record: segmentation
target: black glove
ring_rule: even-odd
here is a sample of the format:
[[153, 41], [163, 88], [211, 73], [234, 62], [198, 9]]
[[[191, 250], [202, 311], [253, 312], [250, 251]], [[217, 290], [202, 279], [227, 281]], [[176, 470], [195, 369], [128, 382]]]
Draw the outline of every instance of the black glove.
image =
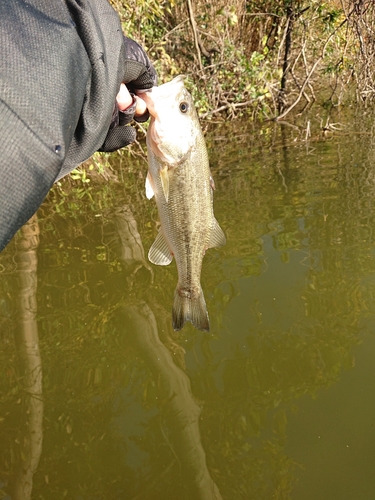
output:
[[136, 130], [132, 127], [128, 125], [123, 125], [125, 126], [120, 126], [110, 129], [106, 137], [105, 141], [101, 147], [98, 151], [103, 152], [113, 152], [134, 142], [136, 138]]
[[[147, 55], [141, 46], [133, 40], [124, 36], [125, 60], [123, 77], [123, 81], [132, 95], [134, 96], [135, 91], [149, 89], [157, 84], [157, 75], [155, 70]], [[112, 152], [128, 145], [135, 141], [136, 135], [135, 129], [127, 125], [133, 120], [136, 107], [135, 100], [133, 96], [133, 104], [124, 111], [120, 111], [116, 102], [109, 131], [103, 144], [99, 151]], [[144, 115], [136, 118], [136, 121], [143, 122], [149, 118], [149, 114], [147, 110]]]
[[143, 90], [151, 88], [157, 84], [157, 77], [156, 72], [146, 53], [140, 45], [133, 40], [124, 36], [125, 54], [125, 59], [124, 76], [123, 81], [127, 86], [130, 92], [135, 92], [135, 90]]

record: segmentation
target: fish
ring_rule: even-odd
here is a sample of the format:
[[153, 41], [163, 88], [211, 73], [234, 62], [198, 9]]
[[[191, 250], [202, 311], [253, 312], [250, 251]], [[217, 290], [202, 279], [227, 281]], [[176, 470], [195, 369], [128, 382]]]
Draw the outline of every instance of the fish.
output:
[[172, 324], [175, 331], [181, 330], [186, 321], [190, 321], [198, 330], [209, 331], [209, 318], [203, 291], [200, 282], [203, 258], [207, 249], [224, 245], [226, 241], [225, 235], [214, 215], [213, 208], [213, 200], [214, 182], [211, 174], [207, 149], [197, 113], [191, 95], [185, 87], [183, 75], [179, 75], [172, 80], [139, 95], [146, 103], [151, 118], [146, 137], [148, 157], [148, 172], [146, 180], [146, 195], [149, 200], [155, 196], [160, 222], [160, 229], [148, 253], [148, 258], [154, 265], [169, 265], [175, 258], [178, 274], [178, 282], [175, 290], [172, 311]]

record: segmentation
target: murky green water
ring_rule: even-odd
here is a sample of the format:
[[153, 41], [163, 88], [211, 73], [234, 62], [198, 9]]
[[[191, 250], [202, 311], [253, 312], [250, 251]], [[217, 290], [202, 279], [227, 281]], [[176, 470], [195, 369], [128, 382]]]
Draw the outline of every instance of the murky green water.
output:
[[147, 252], [156, 234], [158, 218], [154, 202], [144, 198], [145, 163], [121, 157], [113, 160], [119, 182], [63, 183], [52, 191], [36, 217], [0, 256], [0, 499], [138, 500], [207, 499], [375, 500], [375, 333], [375, 137], [370, 113], [358, 112], [356, 117], [336, 117], [346, 128], [324, 137], [316, 131], [307, 142], [304, 131], [273, 124], [256, 132], [237, 125], [217, 126], [208, 137], [215, 188], [215, 214], [227, 236], [227, 246], [206, 252], [202, 280], [211, 321], [210, 335], [197, 331], [189, 324], [178, 334], [171, 328], [171, 308], [177, 276], [174, 264], [162, 269], [147, 263]]

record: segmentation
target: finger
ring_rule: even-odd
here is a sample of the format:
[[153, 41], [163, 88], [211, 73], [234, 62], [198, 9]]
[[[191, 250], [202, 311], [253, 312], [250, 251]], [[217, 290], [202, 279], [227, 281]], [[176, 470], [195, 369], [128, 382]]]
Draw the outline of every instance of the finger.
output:
[[144, 115], [144, 112], [145, 114], [147, 110], [147, 106], [144, 100], [141, 98], [137, 96], [135, 96], [136, 106], [135, 115], [136, 117]]
[[133, 103], [133, 99], [130, 93], [125, 84], [122, 83], [120, 86], [120, 89], [116, 97], [117, 104], [120, 111], [124, 111], [125, 110]]

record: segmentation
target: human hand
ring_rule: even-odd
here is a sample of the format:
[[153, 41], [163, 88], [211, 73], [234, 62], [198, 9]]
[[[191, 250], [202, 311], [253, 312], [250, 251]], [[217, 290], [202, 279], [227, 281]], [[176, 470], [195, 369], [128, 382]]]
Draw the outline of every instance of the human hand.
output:
[[132, 95], [124, 83], [122, 83], [120, 87], [119, 93], [117, 95], [116, 99], [119, 111], [123, 112], [127, 110], [135, 101], [135, 108], [134, 117], [139, 117], [144, 115], [147, 111], [147, 107], [145, 101], [136, 95]]
[[127, 86], [131, 92], [135, 93], [136, 90], [145, 90], [150, 89], [157, 84], [157, 75], [155, 70], [146, 53], [138, 43], [131, 39], [124, 36], [125, 57], [124, 72], [124, 76], [123, 81]]
[[133, 119], [140, 122], [146, 121], [149, 117], [149, 115], [145, 101], [135, 94], [136, 91], [149, 89], [156, 85], [157, 79], [156, 71], [142, 47], [134, 41], [124, 36], [124, 50], [125, 50], [123, 83], [121, 84], [116, 99], [115, 107], [110, 128], [104, 143], [99, 151], [111, 152], [130, 144], [136, 139], [136, 130], [128, 125]]

